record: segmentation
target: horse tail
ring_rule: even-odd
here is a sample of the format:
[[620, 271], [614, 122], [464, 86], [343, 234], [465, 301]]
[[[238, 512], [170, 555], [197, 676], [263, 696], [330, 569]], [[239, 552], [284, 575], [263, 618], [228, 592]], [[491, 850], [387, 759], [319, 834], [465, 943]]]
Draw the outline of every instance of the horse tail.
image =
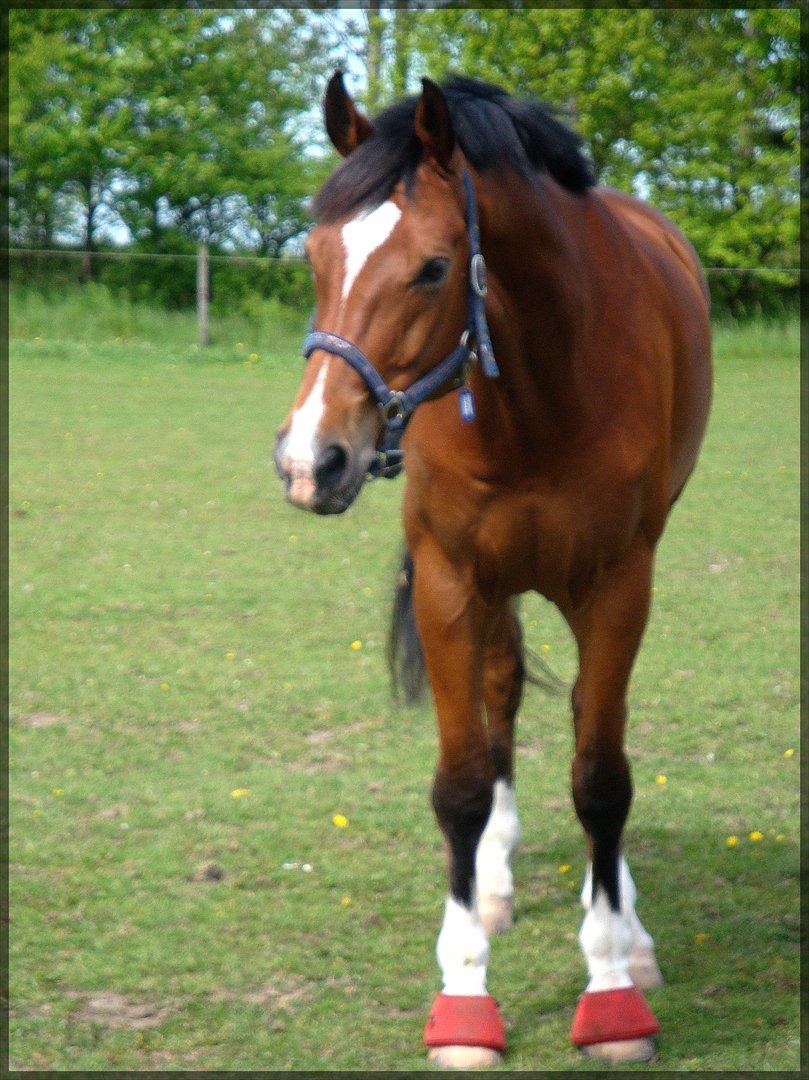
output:
[[401, 689], [407, 704], [415, 704], [423, 699], [426, 686], [426, 672], [422, 647], [416, 623], [413, 601], [413, 559], [405, 547], [396, 578], [391, 622], [388, 640], [388, 662], [394, 695]]
[[[413, 603], [413, 559], [406, 548], [402, 556], [396, 580], [387, 652], [392, 687], [395, 695], [402, 689], [406, 704], [414, 704], [423, 700], [426, 687], [426, 671], [421, 643], [416, 622]], [[552, 696], [562, 695], [569, 688], [540, 656], [529, 649], [524, 649], [525, 661], [525, 680], [530, 684], [539, 687]]]

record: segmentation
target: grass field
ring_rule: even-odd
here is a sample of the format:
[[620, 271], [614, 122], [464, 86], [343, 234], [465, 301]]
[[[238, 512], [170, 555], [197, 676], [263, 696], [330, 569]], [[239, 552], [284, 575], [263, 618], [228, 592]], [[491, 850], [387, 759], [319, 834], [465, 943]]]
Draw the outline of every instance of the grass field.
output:
[[[220, 324], [205, 356], [194, 345], [191, 318], [139, 311], [90, 290], [76, 299], [14, 294], [11, 311], [11, 1068], [45, 1070], [420, 1069], [422, 1024], [439, 982], [434, 950], [445, 888], [442, 847], [428, 802], [436, 737], [430, 709], [404, 710], [390, 701], [384, 659], [388, 606], [400, 539], [400, 482], [373, 484], [344, 518], [316, 519], [287, 507], [271, 468], [272, 438], [299, 378], [298, 341], [305, 320], [272, 309], [263, 325]], [[660, 1062], [641, 1071], [798, 1069], [798, 1027], [798, 331], [792, 325], [718, 328], [715, 409], [701, 465], [674, 513], [659, 553], [653, 616], [634, 678], [629, 741], [636, 791], [626, 844], [640, 895], [638, 912], [654, 936], [667, 985], [648, 996], [661, 1022]], [[568, 793], [571, 736], [567, 702], [529, 689], [521, 714], [517, 781], [525, 841], [516, 862], [518, 924], [491, 947], [490, 989], [501, 1003], [509, 1034], [508, 1069], [591, 1069], [569, 1048], [568, 1030], [585, 971], [576, 940], [584, 846]], [[527, 640], [568, 680], [574, 672], [571, 643], [555, 610], [533, 597], [524, 604]]]

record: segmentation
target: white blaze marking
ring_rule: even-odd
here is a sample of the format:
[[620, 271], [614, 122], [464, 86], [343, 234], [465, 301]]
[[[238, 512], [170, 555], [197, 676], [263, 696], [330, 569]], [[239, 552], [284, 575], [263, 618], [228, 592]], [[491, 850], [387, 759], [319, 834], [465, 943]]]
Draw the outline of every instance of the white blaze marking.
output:
[[345, 252], [345, 274], [342, 290], [342, 301], [346, 300], [357, 277], [369, 256], [387, 240], [401, 216], [401, 210], [389, 199], [371, 212], [364, 212], [345, 224], [341, 231]]
[[512, 897], [514, 892], [510, 858], [520, 839], [520, 827], [517, 812], [515, 792], [512, 786], [502, 779], [495, 782], [492, 807], [489, 819], [480, 840], [476, 854], [476, 876], [479, 898], [493, 896], [508, 899]]
[[489, 952], [488, 939], [474, 907], [469, 910], [450, 896], [446, 902], [444, 922], [437, 943], [437, 956], [442, 972], [444, 994], [461, 996], [486, 995], [486, 967]]
[[315, 439], [324, 411], [324, 387], [330, 361], [326, 360], [318, 373], [314, 385], [304, 402], [293, 414], [289, 432], [283, 451], [283, 455], [291, 469], [300, 471], [305, 468], [310, 471], [314, 462], [315, 450]]
[[587, 988], [589, 992], [632, 986], [632, 980], [629, 974], [629, 956], [632, 951], [645, 951], [654, 949], [652, 939], [643, 927], [635, 912], [636, 889], [625, 859], [621, 857], [619, 867], [619, 885], [620, 913], [611, 909], [605, 891], [598, 887], [594, 903], [592, 899], [592, 866], [588, 865], [581, 897], [582, 905], [587, 912], [578, 937], [587, 962], [590, 979]]

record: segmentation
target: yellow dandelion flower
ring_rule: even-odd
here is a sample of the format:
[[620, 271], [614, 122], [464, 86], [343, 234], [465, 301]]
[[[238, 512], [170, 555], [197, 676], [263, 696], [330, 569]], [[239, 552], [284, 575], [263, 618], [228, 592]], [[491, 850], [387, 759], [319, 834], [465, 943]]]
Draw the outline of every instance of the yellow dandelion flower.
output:
[[340, 902], [342, 906], [346, 907], [350, 905], [352, 901], [349, 896], [343, 896]]
[[546, 643], [542, 643], [540, 647], [540, 651], [543, 653], [548, 653], [550, 650], [550, 645]]
[[230, 793], [231, 798], [236, 799], [243, 798], [251, 794], [250, 789], [246, 788], [234, 788]]
[[160, 686], [161, 691], [165, 692], [169, 690], [170, 686], [168, 682], [162, 682]]
[[292, 689], [293, 685], [291, 682], [284, 682], [283, 685], [283, 689], [288, 690]]
[[253, 352], [251, 354], [250, 352], [248, 359], [251, 361], [257, 361], [259, 358], [257, 353]]
[[298, 536], [294, 534], [290, 534], [288, 538], [289, 542], [292, 543], [297, 542], [298, 538]]
[[346, 828], [349, 823], [347, 818], [341, 813], [336, 813], [332, 818], [332, 823], [335, 827], [342, 828]]
[[794, 748], [789, 748], [784, 751], [784, 757], [789, 758], [793, 757], [795, 752]]
[[226, 652], [225, 657], [226, 659], [231, 660], [235, 659], [236, 655], [235, 651], [230, 650]]
[[663, 774], [658, 774], [656, 777], [656, 783], [661, 786], [665, 785], [667, 782], [667, 777]]
[[363, 645], [361, 640], [358, 639], [351, 642], [350, 648], [354, 651], [358, 651], [362, 649]]
[[565, 874], [569, 872], [571, 868], [569, 864], [563, 864], [558, 867], [558, 873]]
[[371, 587], [367, 586], [365, 587], [364, 587], [362, 591], [364, 596], [370, 597], [373, 593], [373, 591]]
[[727, 836], [726, 843], [727, 847], [733, 847], [737, 846], [738, 842], [738, 837], [734, 835]]
[[754, 842], [760, 842], [763, 838], [763, 832], [756, 830], [750, 832], [748, 837], [749, 841]]
[[710, 939], [710, 935], [707, 933], [701, 933], [703, 932], [694, 934], [694, 941], [698, 943], [704, 942]]
[[54, 787], [52, 790], [52, 794], [57, 797], [62, 796], [64, 792], [61, 787]]

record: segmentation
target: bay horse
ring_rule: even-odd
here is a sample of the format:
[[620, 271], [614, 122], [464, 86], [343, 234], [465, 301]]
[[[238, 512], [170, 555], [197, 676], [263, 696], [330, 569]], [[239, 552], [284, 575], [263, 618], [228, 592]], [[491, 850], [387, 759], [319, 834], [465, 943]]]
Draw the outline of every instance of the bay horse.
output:
[[448, 851], [449, 893], [436, 949], [443, 982], [427, 1022], [424, 1041], [442, 1067], [475, 1067], [495, 1063], [505, 1048], [503, 1021], [485, 986], [490, 934], [510, 927], [515, 897], [510, 860], [520, 835], [514, 791], [514, 728], [526, 673], [516, 598], [533, 589], [556, 605], [575, 636], [580, 667], [573, 691], [572, 795], [590, 854], [581, 899], [585, 914], [579, 937], [590, 976], [575, 1011], [571, 1041], [592, 1056], [612, 1061], [649, 1060], [659, 1026], [640, 990], [661, 982], [652, 939], [635, 914], [636, 892], [620, 842], [633, 791], [624, 746], [627, 685], [649, 612], [654, 554], [668, 515], [694, 467], [707, 421], [712, 385], [708, 291], [694, 249], [663, 215], [627, 194], [596, 185], [580, 139], [540, 103], [513, 98], [495, 86], [456, 75], [440, 86], [424, 78], [421, 93], [396, 102], [371, 122], [354, 105], [338, 71], [329, 82], [324, 101], [326, 129], [343, 160], [315, 196], [307, 250], [315, 278], [316, 309], [303, 352], [309, 359], [292, 410], [277, 434], [275, 460], [291, 503], [319, 514], [341, 513], [353, 502], [367, 477], [405, 472], [404, 527], [408, 553], [397, 600], [406, 675], [415, 677], [420, 644], [437, 714], [440, 750], [431, 799]]

